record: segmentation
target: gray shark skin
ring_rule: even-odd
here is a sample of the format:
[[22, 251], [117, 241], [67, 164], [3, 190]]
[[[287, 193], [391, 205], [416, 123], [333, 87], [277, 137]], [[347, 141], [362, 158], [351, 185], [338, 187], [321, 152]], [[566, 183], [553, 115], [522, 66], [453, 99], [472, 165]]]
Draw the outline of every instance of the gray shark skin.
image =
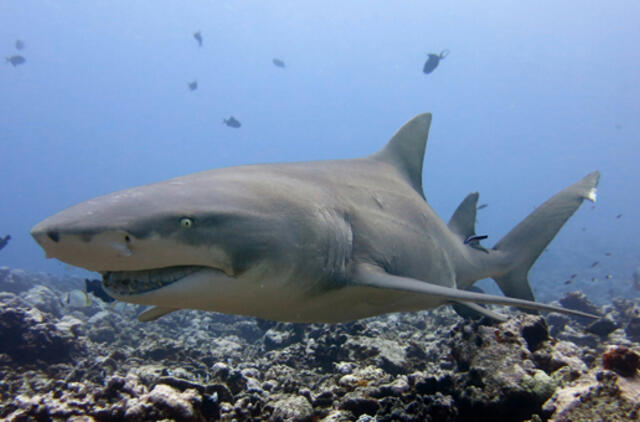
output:
[[[580, 315], [584, 313], [534, 302], [526, 273], [560, 228], [586, 198], [594, 201], [599, 172], [594, 172], [552, 197], [538, 208], [491, 249], [482, 248], [478, 242], [464, 243], [474, 232], [478, 193], [471, 193], [458, 208], [447, 225], [427, 204], [422, 189], [422, 166], [432, 114], [417, 115], [404, 125], [381, 151], [367, 157], [355, 159], [242, 166], [216, 169], [116, 192], [83, 202], [49, 217], [32, 228], [31, 234], [50, 257], [103, 274], [104, 289], [117, 300], [155, 306], [138, 318], [147, 321], [178, 309], [187, 308], [253, 316], [271, 320], [298, 322], [342, 322], [391, 312], [423, 310], [454, 302], [462, 303], [500, 320], [501, 315], [475, 305], [483, 302]], [[466, 291], [477, 280], [492, 276], [508, 298]]]

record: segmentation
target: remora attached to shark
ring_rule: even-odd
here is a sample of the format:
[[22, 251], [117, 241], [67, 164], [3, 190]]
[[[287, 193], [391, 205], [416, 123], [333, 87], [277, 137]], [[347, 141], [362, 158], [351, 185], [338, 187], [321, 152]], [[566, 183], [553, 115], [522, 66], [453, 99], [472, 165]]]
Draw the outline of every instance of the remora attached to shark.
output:
[[[148, 321], [172, 311], [187, 308], [253, 316], [273, 320], [299, 322], [341, 322], [397, 311], [414, 311], [460, 302], [495, 318], [502, 317], [476, 304], [489, 303], [582, 315], [586, 314], [535, 302], [527, 277], [530, 267], [566, 221], [585, 199], [594, 200], [600, 173], [594, 172], [550, 198], [489, 250], [466, 240], [473, 236], [478, 193], [472, 193], [461, 203], [448, 224], [439, 218], [426, 201], [422, 189], [422, 169], [431, 113], [415, 116], [400, 129], [380, 152], [357, 159], [243, 166], [216, 169], [104, 195], [76, 205], [54, 215], [34, 226], [30, 233], [50, 257], [103, 274], [103, 285], [109, 294], [122, 301], [155, 306], [138, 317]], [[477, 280], [492, 276], [507, 297], [465, 291]]]

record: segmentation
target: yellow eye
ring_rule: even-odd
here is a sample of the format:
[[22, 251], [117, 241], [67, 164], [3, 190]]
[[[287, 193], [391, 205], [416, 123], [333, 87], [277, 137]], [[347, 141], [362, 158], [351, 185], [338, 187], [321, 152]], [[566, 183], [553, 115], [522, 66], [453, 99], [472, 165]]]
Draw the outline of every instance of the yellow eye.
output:
[[193, 225], [193, 220], [190, 219], [185, 217], [180, 220], [180, 223], [181, 227], [187, 229], [192, 227]]

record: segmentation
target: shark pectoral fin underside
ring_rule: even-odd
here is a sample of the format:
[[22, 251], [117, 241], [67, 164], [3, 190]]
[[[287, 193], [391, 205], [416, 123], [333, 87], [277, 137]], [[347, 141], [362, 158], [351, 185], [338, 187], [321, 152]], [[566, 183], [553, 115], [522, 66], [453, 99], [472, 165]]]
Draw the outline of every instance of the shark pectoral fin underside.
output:
[[140, 322], [147, 322], [152, 321], [172, 312], [179, 310], [179, 308], [159, 307], [154, 306], [142, 312], [137, 318]]
[[556, 312], [597, 319], [598, 316], [570, 309], [509, 297], [491, 295], [461, 290], [442, 286], [418, 280], [389, 274], [377, 266], [370, 264], [359, 264], [356, 270], [353, 282], [359, 285], [379, 288], [412, 292], [441, 298], [443, 303], [450, 302], [467, 302], [496, 304], [528, 309], [533, 309], [551, 312]]

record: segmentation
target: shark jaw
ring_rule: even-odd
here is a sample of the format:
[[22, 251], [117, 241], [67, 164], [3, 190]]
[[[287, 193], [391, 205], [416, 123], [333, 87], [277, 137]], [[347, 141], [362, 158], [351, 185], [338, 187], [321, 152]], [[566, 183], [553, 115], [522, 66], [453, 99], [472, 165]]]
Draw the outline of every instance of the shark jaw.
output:
[[211, 268], [200, 266], [174, 266], [163, 268], [146, 270], [130, 271], [108, 271], [103, 273], [103, 286], [110, 295], [117, 297], [122, 297], [142, 294], [151, 292], [180, 281], [193, 274]]

